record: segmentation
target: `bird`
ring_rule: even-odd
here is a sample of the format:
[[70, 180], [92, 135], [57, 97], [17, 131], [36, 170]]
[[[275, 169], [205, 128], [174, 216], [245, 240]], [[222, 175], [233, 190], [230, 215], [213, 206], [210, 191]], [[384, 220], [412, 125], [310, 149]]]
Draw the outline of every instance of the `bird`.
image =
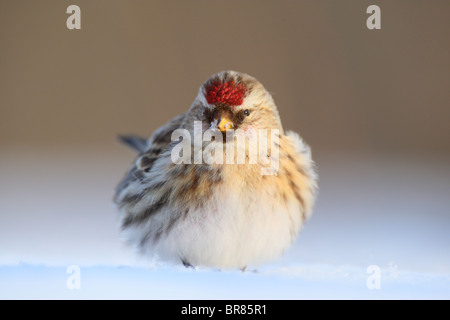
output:
[[[212, 75], [200, 86], [197, 96], [187, 111], [175, 117], [154, 131], [148, 139], [133, 135], [119, 137], [121, 141], [136, 151], [137, 157], [115, 190], [114, 202], [118, 206], [121, 234], [143, 257], [152, 257], [188, 267], [206, 267], [222, 269], [245, 269], [249, 267], [257, 267], [280, 258], [292, 244], [311, 215], [318, 192], [318, 178], [316, 166], [312, 158], [310, 148], [296, 132], [283, 130], [277, 107], [272, 96], [258, 80], [248, 74], [229, 70], [225, 70]], [[272, 139], [266, 145], [271, 154], [263, 153], [261, 145], [255, 144], [258, 133], [270, 131]], [[200, 156], [196, 159], [194, 134], [205, 135], [209, 129], [211, 138], [200, 140]], [[241, 151], [241, 161], [236, 161]], [[219, 161], [220, 153], [225, 161]], [[179, 146], [184, 142], [183, 149]]]

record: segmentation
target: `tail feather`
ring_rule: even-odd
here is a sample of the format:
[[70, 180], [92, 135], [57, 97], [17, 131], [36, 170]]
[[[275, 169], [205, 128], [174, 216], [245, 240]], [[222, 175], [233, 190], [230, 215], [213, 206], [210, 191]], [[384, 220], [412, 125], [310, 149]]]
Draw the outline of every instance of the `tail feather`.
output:
[[147, 147], [147, 140], [141, 137], [133, 135], [119, 135], [119, 140], [126, 145], [130, 147], [134, 150], [140, 152], [138, 153], [143, 153], [146, 151]]

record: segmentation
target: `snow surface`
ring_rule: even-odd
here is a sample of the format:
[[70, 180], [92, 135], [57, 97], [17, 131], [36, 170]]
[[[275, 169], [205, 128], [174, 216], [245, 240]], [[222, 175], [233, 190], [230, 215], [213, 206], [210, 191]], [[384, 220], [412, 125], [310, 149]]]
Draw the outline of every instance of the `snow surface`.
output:
[[[117, 212], [111, 200], [114, 188], [131, 159], [93, 152], [79, 156], [75, 153], [51, 151], [21, 154], [19, 149], [3, 154], [0, 162], [0, 299], [450, 299], [450, 162], [447, 158], [337, 156], [324, 159], [317, 157], [320, 181], [320, 193], [314, 213], [295, 243], [282, 258], [270, 264], [246, 272], [203, 269], [188, 269], [159, 262], [140, 259], [120, 240], [117, 223]], [[72, 276], [66, 272], [70, 265], [80, 266], [80, 289], [68, 289], [67, 280]], [[381, 269], [379, 289], [369, 289], [367, 282], [372, 275], [367, 270], [373, 264]], [[64, 164], [60, 166], [49, 165], [49, 153], [53, 162]]]

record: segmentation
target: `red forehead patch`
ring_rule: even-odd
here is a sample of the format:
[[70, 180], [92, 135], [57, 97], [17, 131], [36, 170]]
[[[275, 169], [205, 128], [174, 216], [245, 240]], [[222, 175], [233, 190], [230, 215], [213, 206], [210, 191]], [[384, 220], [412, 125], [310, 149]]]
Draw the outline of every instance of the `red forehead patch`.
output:
[[223, 82], [217, 81], [206, 87], [206, 99], [209, 104], [216, 104], [221, 103], [228, 104], [232, 106], [237, 106], [242, 104], [247, 89], [245, 85], [240, 83], [236, 83], [233, 81]]

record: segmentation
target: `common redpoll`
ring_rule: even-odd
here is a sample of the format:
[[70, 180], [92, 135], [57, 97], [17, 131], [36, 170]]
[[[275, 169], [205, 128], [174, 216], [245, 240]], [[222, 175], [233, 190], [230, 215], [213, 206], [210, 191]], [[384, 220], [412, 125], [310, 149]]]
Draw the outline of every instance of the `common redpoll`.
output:
[[115, 200], [120, 209], [121, 227], [128, 240], [144, 255], [156, 255], [161, 259], [177, 261], [189, 266], [207, 266], [221, 268], [244, 268], [248, 266], [256, 266], [280, 256], [293, 241], [311, 214], [317, 188], [317, 178], [309, 148], [295, 132], [284, 133], [276, 106], [271, 96], [257, 80], [249, 75], [232, 71], [223, 71], [209, 78], [200, 88], [196, 98], [188, 111], [176, 117], [155, 131], [148, 140], [133, 136], [121, 137], [124, 141], [139, 152], [139, 156], [117, 188]]

